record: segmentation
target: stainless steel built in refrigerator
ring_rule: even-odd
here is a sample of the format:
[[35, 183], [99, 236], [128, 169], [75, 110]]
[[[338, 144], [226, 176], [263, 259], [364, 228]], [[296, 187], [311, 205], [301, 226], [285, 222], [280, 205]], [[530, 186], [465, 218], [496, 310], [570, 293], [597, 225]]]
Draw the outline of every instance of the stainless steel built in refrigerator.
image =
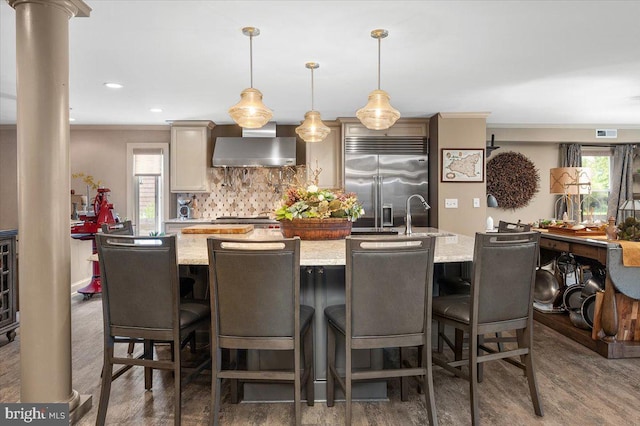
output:
[[[354, 231], [367, 230], [380, 231], [392, 227], [403, 226], [405, 222], [407, 198], [413, 194], [419, 194], [428, 200], [428, 146], [425, 137], [370, 137], [346, 137], [345, 142], [345, 188], [347, 192], [354, 192], [363, 205], [366, 214], [354, 222]], [[414, 198], [411, 206], [412, 226], [428, 226], [428, 211]]]

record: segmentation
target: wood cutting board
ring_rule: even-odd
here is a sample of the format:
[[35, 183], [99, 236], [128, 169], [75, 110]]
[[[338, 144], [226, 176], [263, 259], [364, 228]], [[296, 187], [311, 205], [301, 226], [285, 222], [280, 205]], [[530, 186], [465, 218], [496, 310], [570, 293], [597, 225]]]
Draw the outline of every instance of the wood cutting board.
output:
[[574, 230], [574, 229], [557, 226], [549, 226], [545, 229], [550, 233], [560, 234], [570, 236], [599, 236], [606, 235], [606, 232], [597, 228], [586, 228], [578, 230]]
[[244, 234], [250, 232], [254, 229], [254, 225], [250, 224], [241, 225], [241, 224], [204, 224], [200, 225], [195, 225], [183, 228], [181, 233], [188, 234]]

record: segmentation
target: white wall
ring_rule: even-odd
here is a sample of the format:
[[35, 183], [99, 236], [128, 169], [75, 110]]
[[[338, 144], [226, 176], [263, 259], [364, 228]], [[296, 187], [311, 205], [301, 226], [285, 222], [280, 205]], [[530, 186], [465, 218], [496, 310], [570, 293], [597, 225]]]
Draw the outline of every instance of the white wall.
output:
[[[107, 126], [100, 128], [93, 127], [91, 128], [71, 128], [70, 157], [71, 173], [82, 173], [92, 175], [96, 181], [101, 180], [103, 186], [111, 190], [109, 197], [110, 202], [114, 205], [114, 211], [124, 218], [127, 212], [126, 197], [126, 154], [127, 143], [163, 142], [170, 143], [170, 126], [135, 127], [131, 130], [117, 127], [111, 129]], [[75, 190], [77, 194], [86, 194], [86, 186], [80, 178], [71, 178], [71, 188]], [[91, 190], [90, 197], [95, 196], [95, 191]]]

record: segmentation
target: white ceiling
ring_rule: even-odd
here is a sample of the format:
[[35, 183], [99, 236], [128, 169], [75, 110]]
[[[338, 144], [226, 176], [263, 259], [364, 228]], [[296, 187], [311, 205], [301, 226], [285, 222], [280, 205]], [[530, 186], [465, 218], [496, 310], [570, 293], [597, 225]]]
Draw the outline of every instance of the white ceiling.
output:
[[[427, 117], [439, 112], [489, 112], [489, 124], [549, 124], [554, 125], [615, 124], [640, 127], [640, 1], [203, 1], [108, 1], [86, 0], [92, 10], [90, 17], [70, 19], [70, 104], [75, 124], [163, 124], [168, 120], [210, 119], [218, 124], [232, 123], [226, 110], [238, 101], [241, 90], [249, 86], [249, 38], [240, 33], [243, 26], [257, 26], [262, 34], [254, 40], [254, 86], [263, 92], [265, 104], [274, 111], [273, 120], [281, 124], [298, 124], [311, 105], [310, 72], [303, 65], [310, 60], [321, 63], [315, 74], [315, 107], [325, 119], [355, 116], [355, 111], [365, 104], [369, 92], [376, 88], [377, 41], [369, 36], [371, 29], [386, 28], [390, 36], [382, 41], [382, 67], [381, 88], [390, 92], [392, 105], [405, 117]], [[0, 125], [16, 122], [15, 12], [4, 0], [0, 4]], [[105, 81], [121, 82], [125, 88], [113, 91], [102, 86]], [[151, 107], [163, 108], [163, 113], [148, 112]]]

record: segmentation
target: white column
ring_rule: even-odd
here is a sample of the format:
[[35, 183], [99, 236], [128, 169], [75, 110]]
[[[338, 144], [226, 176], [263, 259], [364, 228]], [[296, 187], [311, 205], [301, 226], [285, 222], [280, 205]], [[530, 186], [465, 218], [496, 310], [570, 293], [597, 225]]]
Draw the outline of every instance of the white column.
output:
[[16, 12], [17, 72], [18, 205], [19, 213], [20, 298], [21, 402], [69, 402], [72, 420], [87, 405], [72, 387], [71, 349], [69, 195], [70, 191], [69, 140], [69, 89], [69, 19], [74, 16], [88, 16], [91, 9], [82, 0], [8, 0]]

